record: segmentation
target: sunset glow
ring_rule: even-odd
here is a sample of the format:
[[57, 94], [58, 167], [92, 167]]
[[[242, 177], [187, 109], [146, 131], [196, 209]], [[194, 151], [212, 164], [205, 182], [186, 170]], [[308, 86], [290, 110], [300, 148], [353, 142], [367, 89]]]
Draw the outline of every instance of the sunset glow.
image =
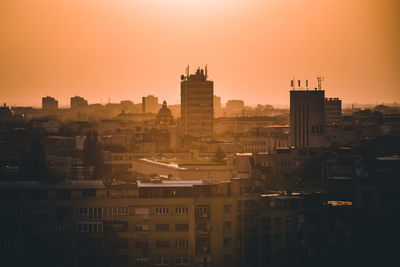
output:
[[52, 95], [59, 99], [61, 107], [67, 105], [69, 97], [75, 94], [83, 95], [92, 103], [110, 98], [114, 101], [129, 99], [139, 103], [141, 96], [153, 93], [173, 104], [179, 101], [179, 77], [188, 63], [193, 68], [208, 64], [211, 78], [215, 81], [215, 93], [222, 97], [223, 102], [234, 98], [244, 99], [247, 104], [287, 104], [289, 81], [294, 76], [315, 83], [315, 74], [320, 73], [327, 77], [325, 85], [332, 95], [341, 97], [345, 103], [359, 102], [363, 103], [392, 102], [400, 100], [400, 91], [398, 83], [400, 55], [398, 11], [399, 7], [398, 1], [359, 1], [316, 1], [312, 0], [298, 1], [210, 1], [153, 0], [149, 1], [68, 1], [26, 0], [22, 1], [1, 1], [0, 6], [0, 56], [1, 60], [0, 75], [1, 101], [14, 105], [39, 105], [41, 95]]

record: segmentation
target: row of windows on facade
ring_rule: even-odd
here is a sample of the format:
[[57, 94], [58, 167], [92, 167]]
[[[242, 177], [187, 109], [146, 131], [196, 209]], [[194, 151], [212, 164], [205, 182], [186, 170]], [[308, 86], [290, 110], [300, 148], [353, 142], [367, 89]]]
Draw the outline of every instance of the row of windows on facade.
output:
[[[157, 240], [156, 242], [155, 240], [154, 247], [157, 248], [170, 248], [170, 241], [168, 240]], [[135, 248], [138, 249], [148, 249], [149, 247], [149, 241], [145, 240], [135, 241]], [[176, 240], [175, 243], [175, 248], [189, 248], [189, 240]]]
[[[168, 265], [170, 264], [169, 257], [163, 256], [164, 257], [159, 257], [155, 258], [152, 262], [149, 258], [137, 258], [135, 261], [135, 266], [151, 266], [153, 262], [155, 266], [156, 265]], [[189, 263], [189, 258], [187, 257], [179, 257], [175, 258], [175, 264], [178, 265], [188, 265]]]
[[[81, 207], [77, 209], [78, 216], [89, 217], [90, 219], [113, 218], [116, 216], [125, 216], [129, 214], [129, 210], [128, 207]], [[23, 207], [18, 207], [12, 208], [4, 207], [0, 209], [0, 217], [20, 217], [29, 215], [31, 209]], [[164, 214], [170, 214], [170, 207], [156, 207], [155, 210], [155, 214], [163, 215]], [[195, 210], [196, 214], [209, 214], [209, 206], [198, 206]], [[148, 215], [150, 212], [150, 208], [135, 208], [135, 215]], [[189, 207], [175, 207], [175, 214], [189, 214]], [[57, 214], [70, 215], [71, 211], [67, 208], [68, 209], [57, 209]], [[223, 205], [223, 212], [230, 215], [232, 206], [230, 205]]]
[[79, 208], [79, 212], [78, 214], [79, 216], [88, 217], [91, 219], [99, 219], [103, 218], [105, 219], [109, 218], [113, 218], [116, 216], [124, 216], [128, 215], [128, 207], [112, 207], [92, 208], [88, 208], [84, 207], [86, 208]]
[[[154, 265], [169, 265], [169, 261], [168, 257], [159, 257], [154, 260], [155, 261], [150, 260], [149, 258], [137, 258], [135, 261], [135, 266], [151, 266], [154, 261]], [[187, 257], [177, 257], [179, 258], [175, 258], [175, 265], [188, 265], [189, 263], [189, 258]], [[229, 265], [232, 263], [232, 255], [224, 255], [224, 264]], [[203, 262], [207, 262], [206, 260]]]

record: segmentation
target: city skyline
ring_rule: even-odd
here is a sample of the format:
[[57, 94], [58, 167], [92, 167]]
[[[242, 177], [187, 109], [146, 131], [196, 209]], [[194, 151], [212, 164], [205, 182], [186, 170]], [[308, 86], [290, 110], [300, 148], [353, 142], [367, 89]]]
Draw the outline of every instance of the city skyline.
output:
[[179, 78], [187, 64], [193, 70], [208, 63], [211, 78], [215, 83], [215, 94], [222, 97], [222, 102], [232, 99], [243, 99], [247, 105], [263, 104], [288, 105], [288, 91], [290, 79], [310, 80], [311, 88], [315, 87], [315, 77], [319, 72], [326, 77], [323, 86], [330, 96], [340, 97], [344, 104], [356, 103], [391, 103], [400, 101], [400, 93], [397, 77], [399, 73], [399, 39], [396, 1], [348, 1], [344, 2], [330, 1], [284, 1], [279, 3], [259, 1], [131, 1], [95, 2], [61, 1], [56, 3], [45, 1], [3, 2], [0, 10], [2, 39], [0, 43], [0, 55], [3, 59], [0, 68], [1, 101], [13, 106], [17, 105], [40, 106], [41, 97], [48, 95], [60, 100], [60, 107], [66, 107], [70, 96], [81, 95], [91, 103], [117, 102], [126, 99], [139, 103], [142, 96], [152, 94], [171, 104], [179, 103]]

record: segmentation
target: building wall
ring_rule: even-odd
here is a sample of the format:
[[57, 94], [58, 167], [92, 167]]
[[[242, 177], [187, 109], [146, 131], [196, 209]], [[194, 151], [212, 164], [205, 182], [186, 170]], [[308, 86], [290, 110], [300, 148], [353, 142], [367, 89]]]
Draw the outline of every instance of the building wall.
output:
[[313, 91], [303, 90], [292, 90], [290, 93], [290, 118], [291, 136], [290, 140], [291, 146], [298, 147], [321, 147], [325, 146], [324, 128], [325, 122], [325, 105], [324, 90], [318, 90]]
[[341, 124], [342, 116], [342, 102], [340, 99], [336, 98], [326, 98], [325, 101], [325, 124], [328, 125], [337, 124], [335, 125]]
[[181, 83], [181, 107], [182, 129], [182, 134], [197, 137], [211, 137], [213, 134], [213, 123], [214, 111], [213, 96], [214, 98], [213, 89], [213, 81], [207, 80], [207, 78], [203, 71], [198, 69], [196, 73], [185, 78]]

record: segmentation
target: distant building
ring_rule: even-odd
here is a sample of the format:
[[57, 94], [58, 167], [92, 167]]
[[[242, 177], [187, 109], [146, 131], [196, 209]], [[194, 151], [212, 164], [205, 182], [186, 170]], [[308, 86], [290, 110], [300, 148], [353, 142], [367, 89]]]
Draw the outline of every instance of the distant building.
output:
[[213, 81], [207, 80], [207, 66], [205, 70], [198, 68], [195, 74], [189, 74], [188, 68], [186, 75], [182, 75], [181, 88], [181, 107], [182, 129], [182, 134], [195, 137], [211, 137], [213, 134], [213, 128], [214, 106], [213, 101], [214, 97], [213, 90]]
[[145, 97], [142, 97], [142, 113], [155, 113], [155, 114], [159, 111], [160, 107], [160, 105], [158, 102], [158, 97], [156, 97], [152, 95], [149, 95]]
[[232, 116], [234, 117], [243, 115], [244, 109], [244, 101], [242, 100], [229, 100], [226, 104], [226, 115], [232, 117]]
[[219, 97], [215, 95], [214, 96], [214, 104], [213, 102], [214, 106], [214, 115], [215, 119], [216, 117], [220, 117], [222, 115], [221, 104], [221, 97]]
[[48, 96], [42, 98], [42, 109], [45, 110], [54, 110], [58, 109], [58, 102], [55, 98]]
[[336, 124], [341, 124], [342, 116], [342, 101], [338, 98], [325, 98], [325, 124], [328, 125]]
[[88, 105], [88, 101], [83, 98], [79, 96], [75, 96], [70, 98], [70, 103], [71, 109], [77, 109], [81, 108], [89, 106]]
[[293, 90], [290, 91], [290, 119], [291, 135], [290, 140], [291, 146], [298, 147], [321, 147], [325, 145], [324, 129], [325, 121], [325, 90]]
[[158, 125], [170, 125], [174, 123], [174, 120], [171, 112], [167, 105], [167, 102], [165, 101], [164, 100], [162, 108], [159, 110], [156, 121]]

